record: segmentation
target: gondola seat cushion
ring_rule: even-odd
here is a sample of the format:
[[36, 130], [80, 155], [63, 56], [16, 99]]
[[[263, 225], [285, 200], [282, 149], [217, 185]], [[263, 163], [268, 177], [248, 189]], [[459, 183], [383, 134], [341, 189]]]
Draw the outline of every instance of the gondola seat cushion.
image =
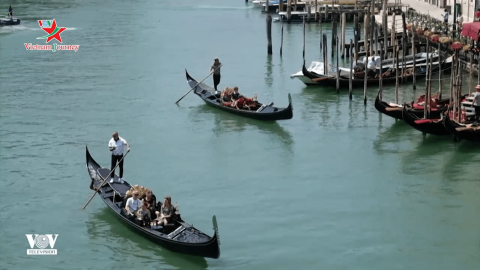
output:
[[434, 122], [440, 120], [438, 119], [421, 119], [413, 121], [417, 124], [422, 124]]

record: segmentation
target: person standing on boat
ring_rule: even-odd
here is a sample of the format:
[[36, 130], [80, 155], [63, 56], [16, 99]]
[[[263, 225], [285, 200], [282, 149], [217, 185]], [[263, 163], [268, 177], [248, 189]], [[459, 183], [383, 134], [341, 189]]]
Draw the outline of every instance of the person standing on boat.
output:
[[130, 147], [125, 139], [124, 139], [118, 135], [118, 132], [114, 132], [112, 135], [112, 139], [110, 140], [108, 145], [111, 152], [112, 152], [111, 163], [111, 168], [112, 172], [110, 176], [111, 178], [110, 184], [114, 182], [114, 177], [115, 171], [113, 170], [115, 167], [117, 162], [120, 161], [119, 166], [120, 169], [119, 180], [120, 183], [124, 183], [123, 176], [123, 156], [125, 145], [129, 151]]
[[213, 72], [213, 76], [214, 88], [217, 92], [217, 86], [219, 85], [221, 77], [220, 72], [220, 67], [221, 63], [219, 61], [218, 57], [214, 59], [214, 62], [210, 69], [210, 72]]
[[476, 88], [477, 92], [475, 93], [474, 94], [474, 100], [472, 104], [474, 106], [475, 110], [475, 117], [477, 121], [480, 117], [480, 85], [477, 85]]
[[9, 6], [9, 13], [8, 13], [10, 18], [13, 17], [13, 11], [11, 6]]

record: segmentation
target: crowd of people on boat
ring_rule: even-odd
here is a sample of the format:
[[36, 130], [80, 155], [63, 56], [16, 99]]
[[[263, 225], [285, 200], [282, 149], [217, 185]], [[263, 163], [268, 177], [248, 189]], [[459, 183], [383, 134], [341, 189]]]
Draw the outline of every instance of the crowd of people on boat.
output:
[[164, 226], [172, 222], [174, 215], [178, 214], [178, 206], [174, 207], [171, 203], [171, 196], [165, 196], [163, 203], [157, 201], [156, 197], [150, 189], [136, 185], [126, 192], [126, 196], [127, 200], [125, 206], [125, 211], [129, 217], [135, 217], [140, 220], [150, 220], [155, 225], [162, 225]]
[[232, 107], [238, 109], [252, 110], [256, 110], [258, 106], [257, 101], [257, 95], [255, 94], [253, 98], [248, 98], [240, 94], [239, 94], [237, 85], [236, 87], [230, 88], [228, 87], [223, 90], [220, 95], [220, 99], [223, 105], [226, 106]]

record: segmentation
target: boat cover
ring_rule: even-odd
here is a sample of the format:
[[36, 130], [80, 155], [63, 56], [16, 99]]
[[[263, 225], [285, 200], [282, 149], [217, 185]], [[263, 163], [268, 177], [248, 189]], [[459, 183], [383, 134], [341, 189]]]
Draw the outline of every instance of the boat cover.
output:
[[478, 41], [480, 26], [480, 22], [472, 22], [470, 23], [463, 23], [462, 27], [462, 31], [461, 34], [466, 37], [468, 37], [476, 41]]

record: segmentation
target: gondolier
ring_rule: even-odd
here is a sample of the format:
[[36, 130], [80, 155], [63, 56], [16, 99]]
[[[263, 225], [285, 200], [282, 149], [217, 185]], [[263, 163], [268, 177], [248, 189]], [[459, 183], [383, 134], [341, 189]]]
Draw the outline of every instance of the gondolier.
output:
[[113, 170], [115, 167], [117, 162], [119, 161], [119, 166], [120, 170], [119, 177], [119, 181], [120, 183], [124, 183], [123, 176], [123, 165], [124, 161], [123, 158], [122, 160], [125, 147], [126, 146], [128, 151], [129, 147], [130, 148], [126, 140], [118, 135], [118, 132], [114, 132], [112, 135], [112, 139], [110, 140], [108, 145], [111, 152], [112, 152], [111, 163], [111, 168], [112, 172], [110, 176], [111, 178], [110, 183], [114, 183], [114, 179], [115, 171]]
[[478, 120], [480, 116], [480, 85], [477, 85], [476, 88], [477, 92], [475, 93], [474, 94], [474, 100], [472, 105], [474, 106], [475, 112], [475, 119]]
[[9, 6], [9, 13], [8, 14], [10, 18], [13, 17], [13, 11], [11, 6]]
[[220, 74], [220, 67], [221, 63], [220, 63], [218, 58], [216, 58], [215, 57], [214, 62], [210, 69], [210, 72], [213, 72], [213, 74], [214, 88], [217, 92], [217, 87], [220, 82], [221, 75]]

